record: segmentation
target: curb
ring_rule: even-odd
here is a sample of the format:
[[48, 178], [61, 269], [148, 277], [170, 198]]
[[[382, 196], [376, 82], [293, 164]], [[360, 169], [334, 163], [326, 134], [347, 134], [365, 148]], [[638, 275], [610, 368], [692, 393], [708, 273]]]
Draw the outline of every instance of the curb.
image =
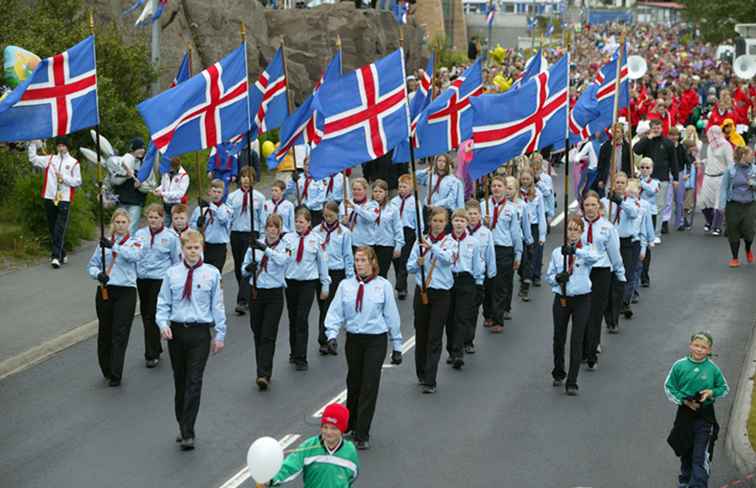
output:
[[737, 386], [737, 390], [730, 415], [724, 448], [742, 476], [756, 471], [756, 454], [753, 449], [748, 438], [747, 425], [750, 412], [752, 394], [754, 383], [754, 376], [756, 372], [756, 337], [754, 333], [755, 321], [752, 326], [749, 350], [745, 359]]

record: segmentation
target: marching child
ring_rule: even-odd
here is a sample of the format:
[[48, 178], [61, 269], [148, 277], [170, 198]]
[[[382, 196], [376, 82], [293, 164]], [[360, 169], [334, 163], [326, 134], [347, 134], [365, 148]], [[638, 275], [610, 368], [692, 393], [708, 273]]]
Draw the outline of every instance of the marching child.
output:
[[[652, 177], [653, 167], [653, 159], [645, 157], [640, 160], [639, 166], [640, 170], [640, 175], [641, 199], [648, 204], [647, 207], [650, 208], [650, 215], [655, 229], [656, 227], [656, 220], [658, 216], [658, 207], [656, 203], [657, 195], [660, 189], [660, 184], [659, 180]], [[641, 282], [645, 288], [650, 284], [649, 270], [651, 259], [651, 253], [648, 249], [642, 262]]]
[[[268, 389], [271, 381], [273, 361], [279, 325], [284, 306], [285, 272], [292, 258], [283, 239], [282, 229], [283, 225], [280, 215], [271, 214], [266, 221], [263, 237], [253, 241], [245, 254], [242, 269], [249, 285], [256, 285], [254, 303], [250, 315], [250, 325], [254, 338], [257, 374], [256, 383], [260, 392]], [[254, 252], [255, 261], [251, 260]]]
[[639, 257], [634, 275], [634, 280], [632, 284], [632, 292], [631, 303], [637, 303], [639, 300], [639, 290], [643, 277], [645, 264], [648, 263], [649, 268], [645, 269], [645, 277], [647, 281], [650, 274], [650, 259], [647, 257], [655, 246], [655, 229], [652, 218], [652, 213], [656, 206], [652, 203], [642, 199], [640, 201], [640, 209], [642, 214], [639, 231], [640, 242], [641, 244]]
[[[399, 177], [398, 182], [398, 195], [391, 200], [391, 204], [398, 214], [403, 230], [404, 243], [399, 257], [393, 260], [395, 275], [395, 286], [399, 300], [405, 300], [407, 295], [407, 272], [406, 265], [412, 248], [416, 240], [417, 226], [417, 216], [416, 207], [417, 203], [414, 197], [412, 186], [412, 177], [408, 174], [404, 174]], [[422, 220], [422, 212], [420, 212], [420, 217]]]
[[137, 287], [140, 305], [140, 311], [144, 329], [145, 353], [146, 368], [154, 368], [159, 364], [160, 356], [163, 351], [160, 338], [160, 332], [155, 319], [158, 295], [167, 269], [181, 261], [181, 247], [179, 235], [164, 226], [164, 206], [157, 204], [150, 204], [145, 211], [148, 225], [138, 230], [134, 237], [141, 244], [142, 254], [137, 264]]
[[[557, 248], [553, 251], [546, 276], [546, 280], [554, 292], [553, 313], [554, 332], [553, 343], [554, 368], [552, 374], [554, 387], [560, 387], [566, 379], [566, 394], [575, 397], [578, 393], [577, 379], [583, 355], [583, 342], [590, 311], [591, 285], [590, 276], [592, 265], [598, 261], [599, 256], [592, 252], [592, 246], [583, 247], [581, 237], [584, 230], [584, 220], [578, 215], [571, 215], [567, 222], [567, 244]], [[570, 318], [572, 319], [572, 327], [570, 337], [570, 354], [568, 371], [565, 373], [565, 345]], [[567, 262], [566, 270], [564, 265], [565, 255]]]
[[520, 196], [524, 202], [531, 234], [533, 241], [526, 249], [524, 254], [523, 265], [520, 269], [522, 279], [520, 291], [521, 298], [525, 301], [529, 301], [529, 285], [540, 286], [543, 248], [547, 232], [547, 226], [545, 214], [545, 208], [543, 196], [536, 186], [533, 175], [529, 169], [524, 169], [519, 173]]
[[436, 157], [430, 169], [423, 169], [416, 172], [416, 176], [418, 185], [423, 185], [427, 187], [426, 195], [423, 199], [424, 206], [427, 205], [426, 209], [431, 206], [445, 208], [447, 211], [447, 217], [451, 216], [451, 212], [457, 208], [458, 194], [458, 180], [452, 173], [452, 160], [450, 156], [446, 154], [441, 154]]
[[166, 212], [166, 225], [170, 225], [168, 218], [173, 215], [172, 210], [174, 206], [181, 204], [186, 205], [188, 201], [187, 193], [190, 182], [190, 177], [183, 167], [179, 158], [172, 158], [169, 171], [162, 175], [160, 186], [153, 191], [154, 195], [161, 198]]
[[[532, 246], [534, 242], [530, 220], [529, 212], [526, 211], [526, 204], [521, 195], [519, 180], [509, 175], [506, 179], [506, 190], [505, 195], [513, 204], [516, 210], [518, 222], [521, 229], [523, 244], [523, 257], [527, 252], [528, 246]], [[529, 300], [523, 293], [524, 270], [522, 266], [518, 266], [517, 272], [520, 277], [520, 287], [519, 296], [525, 301]], [[512, 291], [510, 291], [507, 298], [508, 309], [511, 309]]]
[[[304, 162], [304, 171], [299, 176], [296, 182], [299, 198], [302, 206], [310, 212], [313, 227], [319, 225], [322, 219], [322, 212], [323, 206], [326, 200], [325, 196], [326, 188], [323, 180], [316, 180], [310, 176], [308, 160]], [[293, 187], [294, 183], [293, 180], [289, 185]]]
[[171, 207], [171, 225], [170, 230], [180, 239], [185, 231], [189, 228], [188, 224], [189, 218], [189, 211], [187, 205], [180, 203]]
[[[492, 299], [488, 292], [497, 273], [495, 248], [491, 230], [482, 224], [480, 203], [476, 200], [470, 199], [466, 204], [466, 208], [468, 220], [468, 232], [471, 238], [475, 240], [479, 248], [479, 256], [481, 260], [481, 268], [485, 274], [483, 283], [476, 283], [476, 297], [474, 311], [474, 320], [471, 328], [466, 331], [464, 342], [464, 350], [467, 355], [475, 353], [474, 341], [479, 309], [485, 303]], [[491, 309], [490, 305], [483, 308]]]
[[556, 210], [556, 203], [552, 177], [544, 169], [544, 160], [542, 155], [538, 151], [531, 156], [530, 168], [535, 178], [537, 188], [540, 190], [543, 196], [546, 221], [549, 222], [554, 218]]
[[213, 179], [207, 192], [211, 203], [201, 199], [199, 206], [194, 210], [191, 220], [191, 227], [204, 235], [204, 262], [217, 268], [222, 273], [226, 258], [228, 245], [230, 238], [230, 228], [233, 212], [227, 204], [223, 203], [224, 185], [223, 181], [219, 179]]
[[[235, 274], [238, 285], [238, 290], [235, 310], [237, 314], [242, 315], [249, 309], [248, 301], [250, 296], [249, 282], [242, 277], [242, 263], [250, 242], [257, 239], [264, 231], [264, 208], [265, 198], [263, 194], [256, 190], [252, 190], [252, 204], [250, 200], [250, 191], [255, 181], [254, 170], [249, 166], [244, 166], [239, 173], [239, 188], [230, 194], [226, 201], [232, 212], [230, 240]], [[254, 217], [254, 233], [251, 232], [251, 225], [250, 212]]]
[[369, 186], [367, 180], [363, 178], [355, 178], [352, 182], [352, 199], [347, 199], [341, 202], [339, 211], [343, 224], [349, 228], [352, 233], [352, 240], [353, 250], [360, 246], [372, 246], [375, 242], [376, 224], [380, 211], [378, 203], [373, 200], [368, 200], [368, 190]]
[[643, 244], [647, 240], [645, 232], [645, 225], [649, 217], [645, 208], [640, 199], [640, 183], [638, 179], [629, 179], [626, 188], [626, 194], [630, 199], [635, 201], [637, 206], [638, 216], [633, 223], [634, 227], [632, 237], [631, 263], [633, 270], [628, 277], [624, 291], [622, 313], [626, 319], [631, 319], [633, 315], [631, 304], [635, 288], [636, 276], [643, 266], [639, 266], [641, 253], [645, 251], [647, 247]]
[[[119, 208], [113, 212], [111, 219], [110, 239], [103, 237], [88, 263], [88, 275], [100, 283], [95, 300], [98, 323], [97, 349], [100, 368], [110, 387], [120, 386], [128, 341], [136, 304], [137, 263], [142, 255], [141, 243], [129, 236], [130, 217], [126, 210]], [[105, 251], [105, 262], [101, 261], [103, 247]]]
[[[322, 180], [325, 190], [325, 202], [341, 202], [344, 198], [344, 188], [345, 178], [343, 172], [339, 172], [331, 176]], [[345, 170], [350, 174], [352, 170]]]
[[271, 198], [265, 202], [264, 212], [266, 217], [275, 214], [280, 215], [283, 223], [282, 231], [284, 234], [293, 231], [294, 227], [294, 220], [295, 210], [294, 206], [289, 200], [285, 199], [284, 195], [286, 188], [285, 182], [281, 180], [275, 180], [271, 187]]
[[665, 382], [665, 392], [669, 400], [678, 406], [673, 428], [667, 440], [670, 446], [681, 460], [680, 474], [678, 478], [679, 486], [702, 487], [708, 486], [709, 466], [719, 429], [714, 409], [715, 401], [727, 395], [729, 387], [719, 367], [709, 358], [713, 344], [712, 335], [707, 332], [698, 332], [691, 337], [688, 356], [676, 361], [672, 367]]
[[373, 247], [377, 255], [380, 268], [379, 276], [386, 278], [393, 259], [401, 257], [401, 251], [405, 241], [401, 221], [399, 217], [399, 213], [393, 206], [389, 204], [389, 192], [388, 185], [384, 180], [378, 179], [373, 182], [372, 189], [373, 200], [378, 204], [378, 215], [376, 220], [375, 239]]
[[323, 212], [323, 222], [314, 229], [314, 233], [321, 239], [321, 247], [328, 259], [328, 271], [331, 281], [330, 292], [325, 300], [321, 298], [321, 290], [318, 286], [319, 326], [319, 332], [318, 341], [320, 345], [319, 351], [321, 355], [338, 355], [338, 347], [329, 347], [328, 341], [325, 334], [325, 318], [331, 303], [341, 281], [354, 276], [354, 263], [351, 231], [345, 226], [340, 223], [338, 218], [339, 206], [335, 201], [330, 201], [325, 204]]

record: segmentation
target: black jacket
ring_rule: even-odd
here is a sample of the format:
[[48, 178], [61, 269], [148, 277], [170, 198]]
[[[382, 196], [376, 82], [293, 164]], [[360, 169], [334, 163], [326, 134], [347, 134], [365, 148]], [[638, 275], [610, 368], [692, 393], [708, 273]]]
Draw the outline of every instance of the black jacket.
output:
[[[597, 170], [596, 185], [599, 181], [604, 182], [605, 188], [610, 175], [612, 148], [612, 141], [610, 140], [603, 143], [599, 150]], [[621, 168], [616, 168], [616, 171], [622, 171], [626, 173], [628, 177], [632, 177], [631, 166], [631, 151], [630, 144], [624, 140], [622, 144]]]
[[679, 181], [679, 168], [676, 151], [673, 142], [662, 136], [654, 138], [643, 138], [633, 146], [633, 152], [641, 156], [651, 158], [654, 163], [654, 167], [652, 177], [663, 182], [669, 182], [671, 173], [674, 181]]

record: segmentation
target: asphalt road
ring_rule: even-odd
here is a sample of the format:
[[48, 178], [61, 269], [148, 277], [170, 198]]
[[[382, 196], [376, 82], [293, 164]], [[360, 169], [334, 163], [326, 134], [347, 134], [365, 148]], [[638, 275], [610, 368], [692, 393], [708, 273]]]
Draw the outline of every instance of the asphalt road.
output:
[[[689, 333], [702, 328], [713, 330], [717, 360], [731, 386], [735, 388], [751, 333], [756, 304], [753, 299], [754, 266], [729, 270], [726, 240], [705, 236], [699, 230], [689, 233], [672, 232], [654, 255], [651, 289], [643, 289], [635, 319], [624, 322], [621, 335], [604, 337], [598, 372], [580, 372], [580, 397], [572, 398], [551, 386], [552, 293], [547, 288], [533, 289], [531, 303], [514, 302], [513, 317], [503, 334], [493, 335], [479, 327], [476, 353], [459, 372], [441, 364], [438, 394], [422, 396], [416, 384], [412, 351], [406, 354], [403, 366], [385, 369], [372, 434], [372, 450], [361, 455], [362, 471], [358, 485], [368, 487], [650, 487], [675, 486], [678, 462], [665, 440], [676, 410], [664, 396], [663, 383], [671, 363], [685, 354]], [[283, 314], [271, 392], [261, 393], [255, 389], [251, 334], [246, 317], [230, 317], [225, 351], [211, 358], [206, 371], [202, 405], [197, 425], [197, 450], [183, 453], [174, 444], [173, 389], [168, 357], [156, 370], [144, 369], [141, 320], [134, 321], [122, 388], [107, 388], [98, 371], [94, 339], [85, 341], [44, 363], [0, 382], [0, 487], [220, 487], [244, 466], [247, 446], [258, 436], [312, 435], [317, 429], [316, 411], [345, 388], [345, 357], [321, 357], [317, 354], [315, 310], [313, 306], [308, 372], [295, 372], [287, 362], [288, 324]], [[721, 448], [733, 395], [718, 403], [719, 421], [723, 428], [714, 461], [711, 486], [719, 487], [738, 476]], [[413, 337], [411, 301], [399, 302], [405, 341]], [[236, 288], [231, 275], [225, 277], [227, 311], [231, 310]], [[556, 228], [546, 247], [551, 248], [561, 235]], [[94, 286], [80, 293], [94, 296]]]

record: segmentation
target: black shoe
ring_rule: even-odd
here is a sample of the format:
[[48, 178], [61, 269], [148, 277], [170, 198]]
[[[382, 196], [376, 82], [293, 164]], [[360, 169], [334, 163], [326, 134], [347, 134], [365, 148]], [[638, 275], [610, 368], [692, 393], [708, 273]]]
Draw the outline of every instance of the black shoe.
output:
[[338, 355], [338, 346], [335, 340], [332, 343], [327, 345], [329, 355], [334, 355], [334, 356]]
[[502, 314], [503, 321], [504, 320], [511, 320], [511, 312], [509, 311], [504, 311]]
[[308, 364], [305, 362], [297, 362], [295, 365], [295, 370], [298, 371], [307, 371], [308, 369]]
[[475, 348], [473, 344], [469, 344], [464, 347], [464, 350], [465, 354], [473, 354], [476, 352]]
[[405, 300], [407, 296], [407, 292], [405, 291], [399, 291], [397, 295], [398, 299], [401, 300]]
[[639, 302], [639, 295], [633, 295], [633, 296], [631, 300], [631, 304], [638, 304]]
[[267, 390], [269, 386], [269, 382], [267, 378], [263, 377], [258, 377], [256, 380], [256, 384], [258, 388], [259, 391], [265, 391]]
[[541, 279], [535, 278], [533, 280], [533, 286], [537, 287], [541, 287]]
[[119, 387], [121, 384], [121, 379], [115, 378], [110, 378], [108, 382], [108, 386], [111, 387]]
[[720, 228], [716, 228], [712, 231], [711, 235], [714, 236], [719, 236], [723, 233], [722, 232]]
[[157, 367], [159, 363], [159, 358], [154, 358], [156, 359], [147, 359], [145, 362], [146, 367], [150, 369]]
[[419, 377], [417, 379], [418, 383], [417, 384], [422, 387], [425, 386], [425, 383], [423, 379]]
[[622, 313], [625, 318], [626, 319], [630, 320], [633, 316], [633, 312], [630, 307], [629, 304], [623, 304], [623, 306]]
[[589, 371], [594, 371], [597, 369], [598, 361], [588, 361], [587, 363], [587, 367]]
[[193, 438], [188, 438], [186, 439], [182, 439], [180, 443], [180, 449], [183, 451], [187, 451], [194, 450], [195, 447]]
[[460, 370], [464, 364], [464, 361], [461, 356], [460, 358], [459, 356], [455, 358], [452, 365], [454, 369]]
[[354, 439], [353, 442], [355, 446], [358, 450], [366, 450], [370, 449], [370, 445], [368, 441], [359, 439]]
[[329, 354], [329, 349], [327, 344], [321, 344], [319, 348], [319, 353], [323, 356], [325, 356]]
[[642, 281], [641, 283], [641, 287], [648, 288], [650, 285], [650, 281]]
[[183, 439], [181, 432], [179, 431], [175, 440], [176, 443], [180, 443], [184, 440]]
[[236, 305], [235, 309], [235, 313], [240, 316], [245, 314], [247, 311], [248, 307], [245, 303], [240, 303]]
[[422, 392], [424, 394], [432, 394], [436, 393], [437, 389], [436, 386], [427, 385], [423, 385]]
[[678, 226], [676, 230], [679, 231], [684, 231], [686, 230], [686, 226], [682, 224], [679, 226]]
[[553, 379], [552, 386], [555, 387], [559, 387], [563, 385], [564, 379]]
[[668, 234], [669, 230], [668, 222], [663, 222], [662, 224], [661, 233], [664, 234]]
[[566, 394], [569, 396], [578, 396], [578, 387], [575, 385], [568, 385], [566, 388]]
[[296, 364], [296, 361], [293, 356], [290, 356], [289, 359], [289, 363], [292, 364]]
[[453, 356], [450, 353], [447, 357], [446, 362], [447, 365], [449, 365], [453, 364], [454, 360]]
[[618, 334], [619, 332], [619, 330], [617, 326], [615, 325], [611, 325], [607, 327], [607, 330], [609, 334]]

